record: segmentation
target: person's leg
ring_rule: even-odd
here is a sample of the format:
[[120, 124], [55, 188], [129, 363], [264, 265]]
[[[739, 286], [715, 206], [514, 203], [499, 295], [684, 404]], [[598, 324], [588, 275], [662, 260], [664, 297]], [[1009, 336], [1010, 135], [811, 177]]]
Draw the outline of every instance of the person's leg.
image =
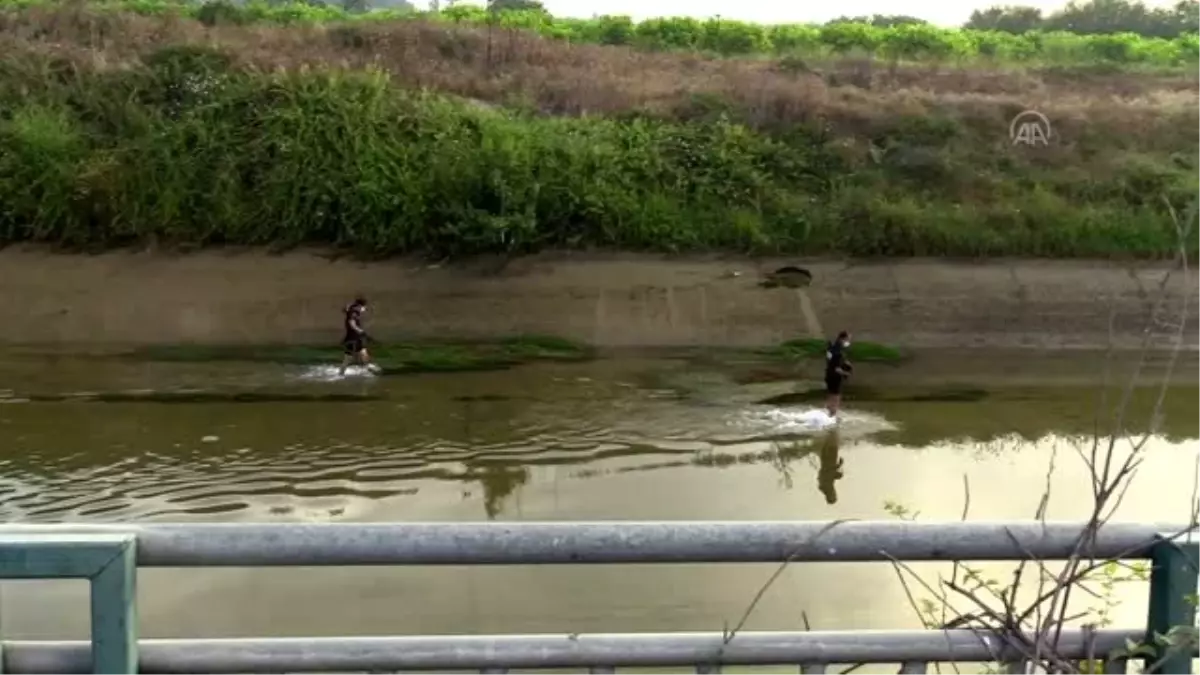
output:
[[356, 358], [356, 345], [351, 341], [348, 340], [343, 343], [343, 357], [339, 371], [339, 376], [344, 376], [348, 367], [353, 363]]
[[826, 378], [827, 396], [827, 411], [831, 417], [836, 417], [840, 404], [840, 397], [842, 378], [836, 375]]
[[376, 367], [372, 364], [368, 350], [364, 346], [359, 352], [359, 361], [362, 366], [368, 370], [375, 371]]

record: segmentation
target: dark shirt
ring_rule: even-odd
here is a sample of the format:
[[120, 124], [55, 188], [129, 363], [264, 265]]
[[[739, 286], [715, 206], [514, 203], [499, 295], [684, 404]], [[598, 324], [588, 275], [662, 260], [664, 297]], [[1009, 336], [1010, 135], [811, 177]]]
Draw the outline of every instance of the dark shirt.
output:
[[344, 331], [344, 339], [348, 340], [362, 337], [365, 333], [362, 327], [362, 305], [350, 304], [344, 310], [344, 317], [343, 321]]
[[832, 377], [842, 377], [843, 373], [838, 371], [843, 371], [848, 370], [848, 365], [844, 353], [844, 347], [840, 341], [832, 341], [827, 344], [826, 361], [826, 367], [825, 374], [827, 378]]

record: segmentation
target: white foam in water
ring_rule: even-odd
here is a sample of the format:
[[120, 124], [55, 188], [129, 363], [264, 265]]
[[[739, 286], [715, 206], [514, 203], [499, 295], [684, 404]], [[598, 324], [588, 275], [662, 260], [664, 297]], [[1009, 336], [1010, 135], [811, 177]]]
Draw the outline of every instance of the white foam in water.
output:
[[809, 427], [819, 429], [824, 429], [838, 424], [838, 419], [830, 415], [826, 410], [815, 410], [805, 411], [795, 418], [796, 423]]
[[846, 415], [845, 411], [840, 412], [840, 419], [832, 416], [824, 409], [806, 409], [802, 410], [784, 409], [772, 409], [752, 416], [754, 425], [772, 426], [774, 431], [788, 432], [820, 431], [836, 426], [845, 421]]
[[303, 380], [329, 382], [351, 379], [369, 378], [376, 377], [375, 373], [363, 366], [355, 365], [348, 367], [344, 375], [340, 374], [340, 365], [325, 365], [323, 366], [312, 366], [305, 369], [298, 377]]
[[895, 426], [880, 416], [865, 412], [840, 410], [836, 418], [830, 416], [824, 408], [773, 408], [752, 413], [743, 417], [742, 423], [754, 427], [769, 427], [772, 432], [791, 433], [813, 433], [835, 428], [852, 433], [869, 433], [894, 429]]

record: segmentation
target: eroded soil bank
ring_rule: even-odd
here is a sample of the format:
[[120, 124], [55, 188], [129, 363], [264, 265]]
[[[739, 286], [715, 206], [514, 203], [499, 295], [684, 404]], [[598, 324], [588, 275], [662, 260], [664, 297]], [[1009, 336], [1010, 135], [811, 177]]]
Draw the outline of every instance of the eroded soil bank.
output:
[[[493, 260], [437, 265], [411, 259], [366, 263], [309, 252], [272, 255], [256, 251], [169, 254], [120, 252], [91, 255], [55, 254], [33, 249], [11, 248], [0, 251], [0, 343], [22, 344], [312, 343], [339, 339], [340, 306], [356, 293], [364, 293], [374, 305], [369, 324], [378, 339], [485, 338], [524, 333], [557, 335], [603, 347], [697, 346], [758, 346], [806, 335], [823, 335], [848, 327], [861, 338], [910, 347], [991, 347], [1102, 348], [1111, 332], [1118, 347], [1137, 347], [1170, 265], [1047, 261], [992, 261], [980, 263], [918, 260], [864, 263], [802, 260], [547, 253], [506, 262]], [[1166, 347], [1193, 279], [1176, 269], [1165, 283], [1167, 297], [1155, 344]], [[808, 289], [760, 287], [764, 275], [787, 264], [802, 267], [813, 274]], [[1192, 292], [1186, 327], [1186, 346], [1194, 350], [1198, 333]]]

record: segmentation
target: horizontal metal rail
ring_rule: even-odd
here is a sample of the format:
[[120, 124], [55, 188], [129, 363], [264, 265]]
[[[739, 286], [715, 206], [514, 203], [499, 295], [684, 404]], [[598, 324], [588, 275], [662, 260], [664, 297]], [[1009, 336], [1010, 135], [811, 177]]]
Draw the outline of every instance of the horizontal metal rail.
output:
[[[1072, 554], [1085, 525], [1077, 522], [897, 522], [893, 521], [795, 522], [570, 522], [340, 524], [224, 524], [0, 525], [0, 534], [65, 533], [135, 533], [140, 567], [585, 564], [610, 563], [689, 563], [861, 561], [911, 561], [1064, 559]], [[1185, 531], [1186, 525], [1116, 523], [1103, 526], [1086, 553], [1099, 558], [1146, 559], [1158, 536]]]
[[[690, 522], [310, 524], [234, 524], [2, 525], [0, 535], [15, 541], [61, 538], [65, 535], [124, 534], [139, 567], [246, 567], [269, 566], [595, 564], [616, 563], [729, 563], [1063, 559], [1075, 553], [1082, 534], [1092, 535], [1082, 554], [1101, 559], [1152, 559], [1149, 631], [1160, 631], [1194, 622], [1194, 608], [1184, 602], [1196, 590], [1197, 546], [1166, 542], [1163, 537], [1195, 542], [1197, 531], [1167, 524], [1109, 524], [1091, 534], [1083, 523], [991, 522]], [[610, 672], [619, 667], [694, 666], [698, 672], [719, 672], [722, 666], [794, 665], [802, 672], [822, 672], [833, 663], [895, 663], [906, 673], [926, 672], [931, 662], [1002, 662], [1014, 673], [1024, 655], [1004, 651], [1010, 642], [997, 635], [967, 630], [947, 631], [865, 631], [739, 634], [732, 639], [712, 633], [192, 640], [145, 640], [133, 652], [139, 672], [296, 672], [441, 670], [503, 672], [507, 670], [586, 667], [593, 672]], [[105, 668], [86, 642], [15, 642], [0, 643], [0, 672], [86, 672]], [[1066, 659], [1101, 658], [1104, 672], [1125, 672], [1125, 659], [1105, 660], [1111, 651], [1148, 634], [1142, 631], [1065, 632], [1055, 654]], [[1188, 672], [1191, 656], [1176, 654], [1165, 672]]]
[[[728, 639], [721, 633], [535, 635], [173, 640], [144, 640], [139, 643], [140, 671], [153, 673], [370, 672], [412, 670], [494, 671], [507, 669], [592, 668], [599, 671], [625, 667], [648, 667], [738, 665], [742, 666], [792, 664], [805, 667], [805, 672], [820, 672], [821, 665], [855, 663], [892, 663], [918, 667], [939, 662], [1000, 662], [1021, 657], [1003, 650], [1001, 638], [971, 630], [927, 631], [746, 632]], [[42, 673], [81, 673], [91, 671], [87, 642], [13, 642], [3, 644], [3, 672]], [[1082, 631], [1065, 631], [1055, 653], [1069, 659], [1099, 658], [1125, 645], [1125, 640], [1142, 640], [1144, 631], [1103, 630], [1089, 637]]]

